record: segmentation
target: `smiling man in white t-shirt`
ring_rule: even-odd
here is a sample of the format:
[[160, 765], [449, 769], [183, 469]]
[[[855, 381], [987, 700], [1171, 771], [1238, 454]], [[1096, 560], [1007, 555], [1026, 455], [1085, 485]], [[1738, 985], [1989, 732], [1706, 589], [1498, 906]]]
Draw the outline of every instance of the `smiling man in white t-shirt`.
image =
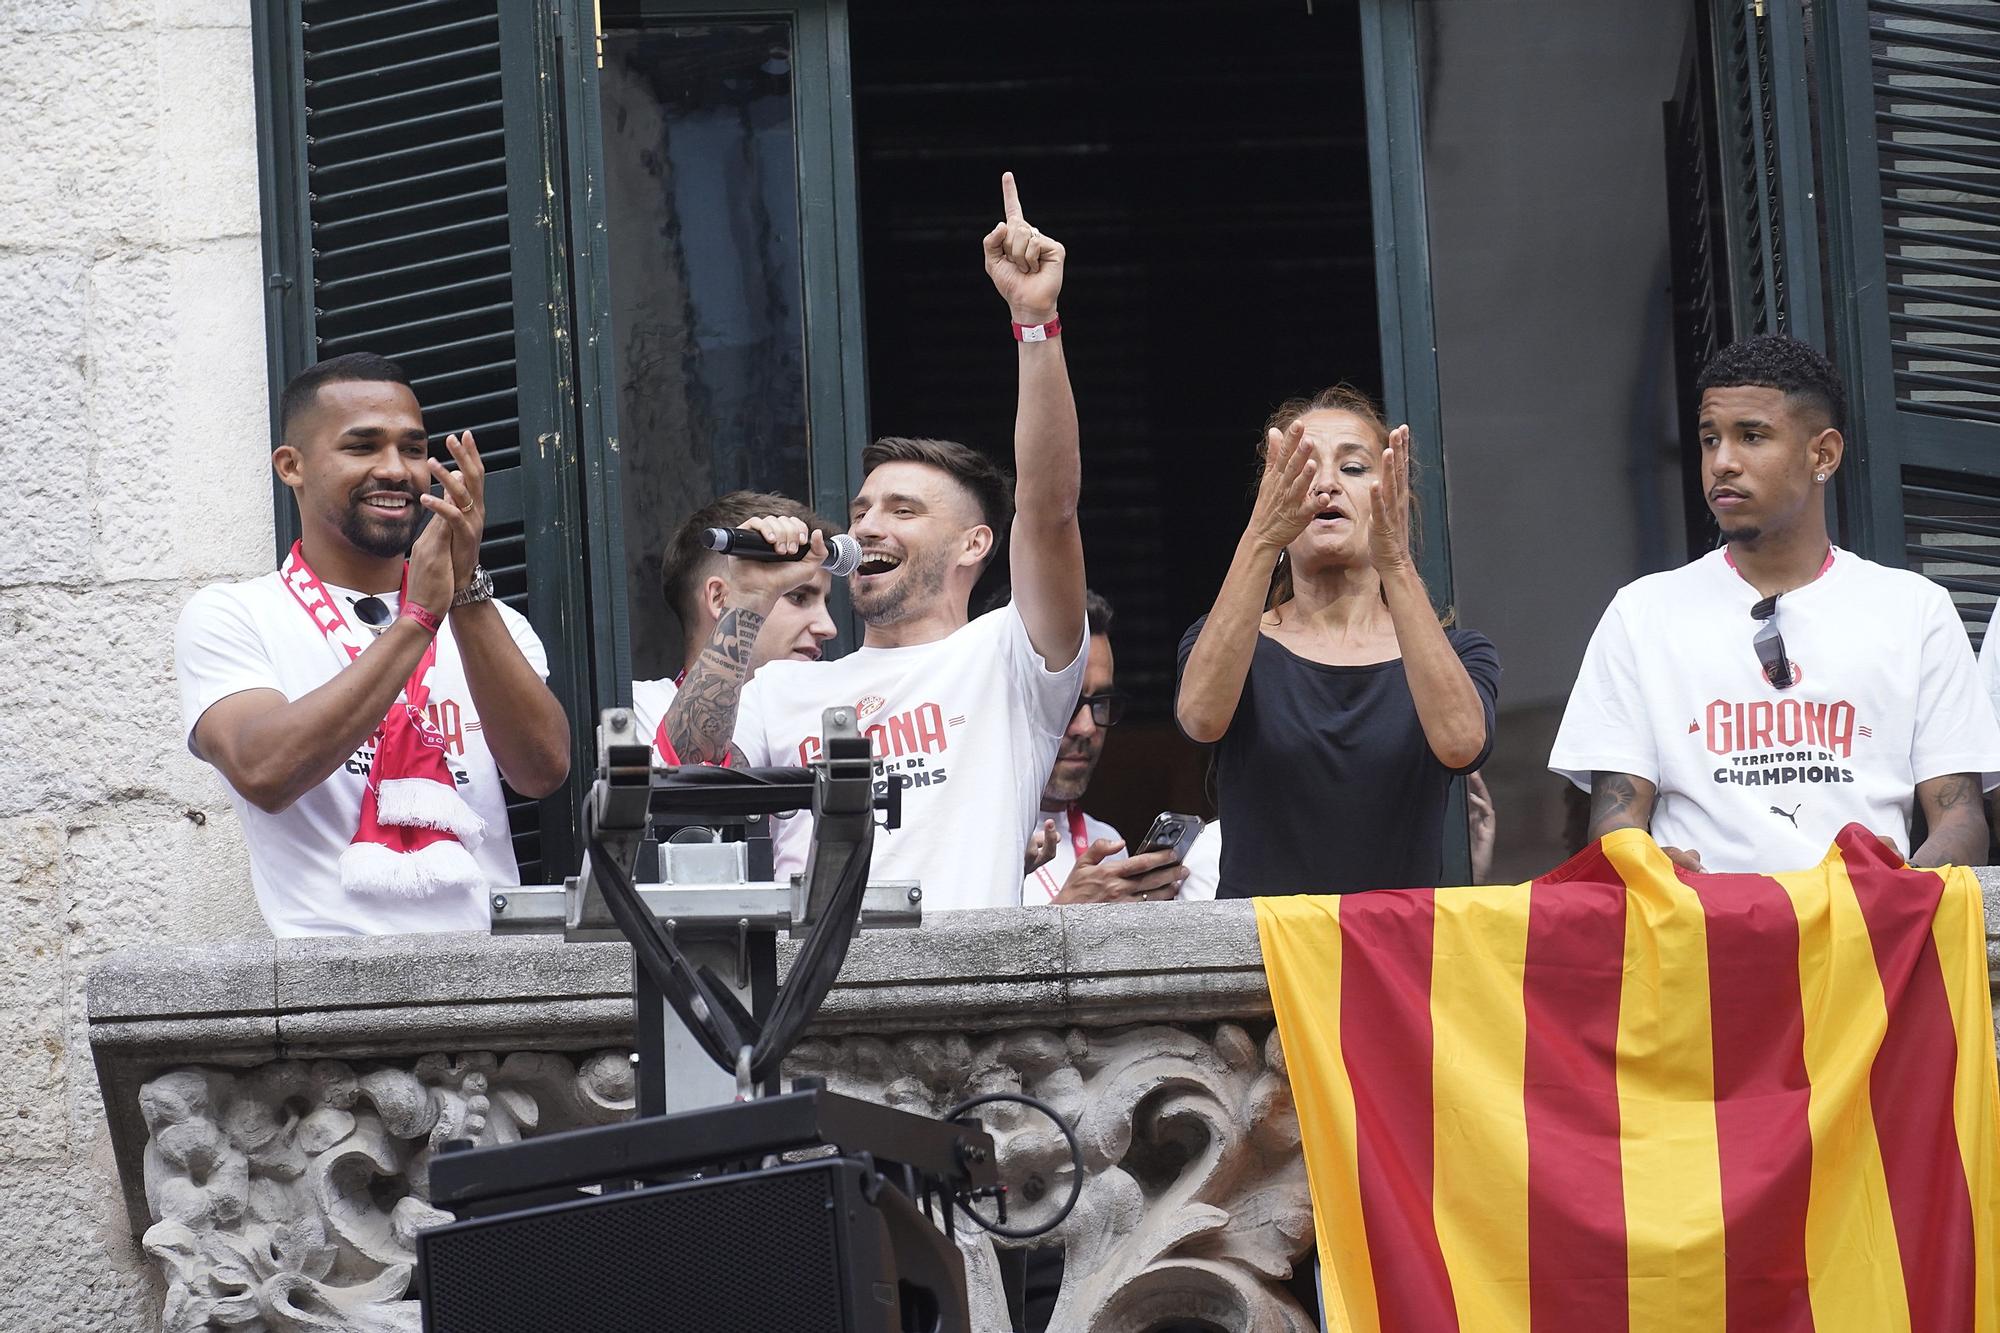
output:
[[[1083, 548], [1076, 515], [1080, 478], [1077, 422], [1056, 311], [1064, 270], [1064, 248], [1025, 222], [1010, 173], [1002, 178], [1004, 218], [983, 240], [985, 269], [1012, 314], [1019, 377], [1013, 494], [1001, 469], [970, 448], [947, 440], [879, 439], [863, 451], [864, 482], [850, 509], [850, 530], [865, 552], [849, 592], [867, 631], [861, 649], [835, 662], [771, 662], [746, 683], [756, 636], [775, 598], [812, 566], [733, 562], [731, 600], [668, 712], [668, 738], [684, 761], [795, 765], [818, 758], [824, 708], [852, 705], [890, 781], [902, 785], [902, 826], [875, 838], [872, 878], [921, 880], [926, 910], [1019, 905], [1022, 851], [1037, 820], [1041, 791], [1076, 703], [1087, 658]], [[969, 617], [970, 593], [1007, 531], [1013, 600], [976, 620]], [[811, 835], [808, 816], [780, 821], [773, 833], [778, 874], [802, 870]], [[824, 542], [799, 521], [772, 518], [750, 522], [784, 552]]]
[[[1833, 367], [1818, 352], [1789, 338], [1768, 335], [1726, 347], [1702, 372], [1699, 428], [1704, 492], [1727, 545], [1682, 568], [1642, 578], [1619, 592], [1592, 637], [1550, 759], [1550, 768], [1591, 793], [1591, 838], [1625, 826], [1646, 829], [1684, 869], [1773, 873], [1816, 865], [1842, 826], [1860, 823], [1919, 865], [1984, 863], [1988, 828], [1979, 793], [2000, 781], [2000, 726], [1980, 689], [1967, 636], [1946, 591], [1915, 573], [1878, 565], [1829, 544], [1824, 491], [1843, 458], [1842, 395]], [[1920, 805], [1928, 839], [1911, 852], [1911, 815]]]
[[379, 356], [352, 353], [308, 367], [283, 392], [273, 468], [297, 498], [301, 537], [280, 569], [252, 581], [205, 587], [184, 607], [176, 630], [175, 663], [189, 748], [220, 771], [243, 826], [259, 908], [275, 935], [414, 933], [487, 928], [487, 885], [519, 883], [500, 778], [528, 797], [552, 794], [568, 776], [570, 737], [564, 710], [547, 688], [545, 652], [524, 619], [494, 599], [492, 582], [476, 564], [484, 520], [484, 469], [471, 433], [446, 439], [455, 470], [432, 460], [420, 406], [401, 368]]

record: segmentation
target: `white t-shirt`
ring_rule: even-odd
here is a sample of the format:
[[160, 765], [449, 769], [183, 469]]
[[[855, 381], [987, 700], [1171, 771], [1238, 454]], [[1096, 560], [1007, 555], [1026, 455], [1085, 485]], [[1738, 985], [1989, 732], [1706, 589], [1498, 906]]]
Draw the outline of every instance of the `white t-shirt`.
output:
[[[1011, 602], [932, 643], [896, 648], [865, 647], [833, 662], [774, 661], [762, 666], [742, 691], [734, 740], [751, 766], [804, 764], [820, 757], [824, 708], [852, 705], [890, 779], [903, 781], [901, 828], [876, 832], [870, 878], [921, 881], [925, 911], [1020, 905], [1023, 849], [1039, 818], [1040, 794], [1076, 705], [1087, 656], [1087, 634], [1081, 634], [1073, 662], [1053, 673], [1031, 645], [1025, 625]], [[804, 870], [813, 821], [804, 813], [777, 821], [773, 837], [776, 872], [781, 877]]]
[[1219, 883], [1219, 861], [1222, 842], [1221, 819], [1207, 822], [1183, 861], [1190, 873], [1181, 885], [1178, 896], [1181, 901], [1205, 901], [1215, 899]]
[[[374, 743], [372, 737], [339, 769], [280, 814], [265, 813], [228, 786], [249, 849], [253, 882], [263, 915], [274, 935], [391, 934], [488, 929], [489, 913], [485, 895], [471, 892], [414, 899], [346, 893], [339, 884], [338, 861], [355, 834]], [[344, 651], [330, 642], [273, 572], [252, 581], [205, 587], [188, 602], [177, 623], [175, 657], [184, 728], [192, 751], [197, 720], [220, 699], [248, 690], [273, 689], [294, 701], [329, 681], [346, 662]], [[447, 741], [445, 757], [464, 799], [486, 822], [486, 835], [471, 852], [491, 885], [519, 884], [501, 781], [465, 680], [455, 637], [448, 626], [436, 637], [437, 655], [428, 677], [430, 716]], [[548, 668], [544, 650], [524, 617], [495, 603], [525, 659], [545, 679]], [[327, 592], [355, 628], [366, 631], [351, 605], [365, 594], [327, 584]], [[378, 595], [394, 612], [398, 596]]]
[[[1057, 848], [1055, 856], [1024, 879], [1020, 906], [1047, 906], [1060, 891], [1078, 860], [1077, 837], [1080, 832], [1084, 849], [1100, 839], [1122, 840], [1122, 835], [1107, 823], [1072, 806], [1060, 813], [1038, 812], [1037, 822], [1053, 817], [1057, 826]], [[1122, 848], [1103, 859], [1106, 865], [1129, 857], [1129, 851]]]
[[665, 741], [663, 730], [665, 718], [678, 692], [678, 682], [671, 677], [654, 680], [635, 681], [633, 685], [633, 709], [636, 731], [654, 746], [656, 763], [678, 763]]
[[1657, 842], [1695, 851], [1711, 872], [1779, 872], [1818, 865], [1839, 829], [1851, 821], [1889, 838], [1906, 854], [1916, 784], [1955, 772], [1981, 774], [1989, 790], [2000, 777], [2000, 723], [1980, 690], [1967, 637], [1946, 591], [1915, 573], [1880, 566], [1838, 548], [1820, 578], [1779, 598], [1775, 619], [1799, 678], [1790, 689], [1778, 690], [1764, 677], [1753, 647], [1755, 591], [1716, 550], [1683, 568], [1642, 578], [1619, 591], [1592, 637], [1550, 758], [1550, 768], [1588, 791], [1593, 771], [1623, 772], [1652, 781], [1659, 789], [1650, 829]]
[[2000, 714], [2000, 651], [1996, 651], [1996, 642], [2000, 640], [2000, 608], [1996, 608], [1996, 613], [1990, 622], [1977, 656], [1977, 668], [1981, 683], [1993, 705], [1996, 714]]

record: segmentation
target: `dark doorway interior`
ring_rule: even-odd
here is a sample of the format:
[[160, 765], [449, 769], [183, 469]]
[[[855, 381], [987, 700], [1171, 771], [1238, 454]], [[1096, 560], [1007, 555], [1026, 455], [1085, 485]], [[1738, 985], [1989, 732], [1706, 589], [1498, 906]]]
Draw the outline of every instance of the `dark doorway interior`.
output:
[[1175, 652], [1182, 631], [1208, 608], [1247, 516], [1261, 422], [1278, 401], [1344, 379], [1379, 394], [1380, 377], [1358, 16], [1352, 1], [1036, 0], [994, 12], [909, 0], [853, 0], [850, 21], [872, 428], [876, 434], [946, 435], [1010, 459], [1015, 367], [1004, 312], [979, 264], [979, 238], [999, 217], [999, 173], [1014, 170], [1029, 218], [1070, 247], [1062, 314], [1083, 429], [1085, 530], [1092, 585], [1113, 602], [1119, 683], [1135, 704], [1112, 740], [1087, 805], [1135, 838], [1158, 809], [1203, 809], [1205, 764], [1170, 719]]

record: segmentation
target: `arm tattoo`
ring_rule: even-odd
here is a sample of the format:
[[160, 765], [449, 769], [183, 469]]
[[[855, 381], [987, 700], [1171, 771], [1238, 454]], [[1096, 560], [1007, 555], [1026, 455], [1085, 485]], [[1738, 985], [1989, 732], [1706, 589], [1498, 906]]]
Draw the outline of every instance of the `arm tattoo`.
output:
[[1649, 828], [1653, 799], [1639, 790], [1638, 781], [1626, 773], [1598, 772], [1593, 775], [1591, 793], [1588, 838], [1593, 841], [1616, 829], [1631, 827], [1645, 830]]
[[719, 764], [730, 754], [741, 691], [749, 675], [754, 642], [766, 617], [751, 610], [731, 607], [724, 610], [714, 630], [671, 705], [665, 720], [668, 739], [683, 762]]
[[1910, 856], [1910, 864], [1921, 866], [1961, 865], [1973, 866], [1985, 864], [1990, 837], [1977, 777], [1971, 774], [1954, 774], [1935, 780], [1923, 804], [1929, 827], [1927, 840]]

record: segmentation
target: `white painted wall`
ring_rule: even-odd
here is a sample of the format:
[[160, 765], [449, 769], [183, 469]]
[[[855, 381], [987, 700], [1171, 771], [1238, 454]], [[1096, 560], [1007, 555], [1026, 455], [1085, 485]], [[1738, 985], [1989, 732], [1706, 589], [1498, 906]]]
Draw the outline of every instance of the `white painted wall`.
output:
[[262, 935], [238, 831], [214, 775], [183, 747], [171, 663], [171, 631], [181, 603], [200, 585], [269, 568], [272, 542], [249, 0], [0, 0], [0, 911], [0, 1329], [52, 1333], [156, 1329], [160, 1297], [122, 1218], [85, 1032], [84, 979], [91, 960], [128, 943]]

